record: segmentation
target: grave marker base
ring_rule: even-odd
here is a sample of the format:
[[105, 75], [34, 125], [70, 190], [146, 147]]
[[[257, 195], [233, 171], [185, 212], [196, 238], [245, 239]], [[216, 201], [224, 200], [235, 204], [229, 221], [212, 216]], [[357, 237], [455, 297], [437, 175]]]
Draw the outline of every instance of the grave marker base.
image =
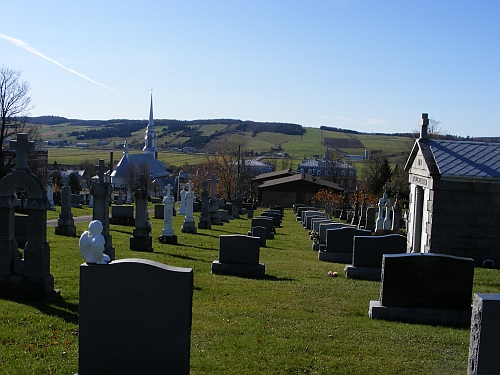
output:
[[257, 278], [265, 276], [265, 265], [261, 263], [259, 264], [241, 264], [225, 263], [221, 263], [217, 260], [212, 262], [211, 272], [215, 274], [225, 275], [240, 276], [244, 277]]
[[345, 265], [344, 272], [347, 278], [364, 280], [373, 281], [381, 281], [381, 276], [382, 268], [366, 267], [357, 267], [350, 265]]
[[171, 236], [160, 236], [158, 239], [159, 242], [163, 244], [168, 244], [177, 245], [177, 236], [175, 235]]
[[350, 253], [337, 253], [333, 252], [323, 251], [319, 250], [321, 251], [318, 251], [318, 259], [322, 261], [332, 262], [337, 263], [351, 263], [352, 261], [352, 252]]
[[136, 237], [131, 237], [130, 240], [130, 250], [136, 251], [153, 252], [152, 243], [152, 237], [148, 236], [138, 236]]
[[369, 317], [372, 319], [376, 319], [418, 324], [426, 324], [452, 326], [469, 327], [471, 323], [471, 314], [472, 308], [465, 310], [441, 309], [407, 308], [397, 307], [390, 307], [382, 306], [378, 300], [371, 300], [369, 308]]

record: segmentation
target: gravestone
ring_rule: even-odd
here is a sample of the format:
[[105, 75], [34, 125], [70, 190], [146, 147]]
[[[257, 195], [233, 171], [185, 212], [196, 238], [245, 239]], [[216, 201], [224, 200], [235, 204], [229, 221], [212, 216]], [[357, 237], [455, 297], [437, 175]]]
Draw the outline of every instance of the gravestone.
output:
[[465, 258], [439, 254], [404, 253], [406, 254], [387, 254], [383, 256], [380, 297], [379, 301], [370, 301], [369, 315], [372, 319], [395, 320], [410, 323], [469, 326], [471, 321], [471, 303], [474, 269], [474, 262], [472, 258]]
[[152, 237], [150, 236], [151, 228], [151, 224], [148, 219], [147, 205], [148, 203], [147, 199], [148, 193], [146, 186], [146, 178], [142, 175], [139, 180], [139, 186], [134, 195], [136, 208], [135, 223], [135, 227], [133, 231], [133, 235], [130, 239], [130, 250], [151, 252], [153, 251], [152, 242]]
[[72, 209], [73, 208], [82, 208], [82, 206], [80, 200], [80, 195], [78, 194], [71, 194], [70, 200]]
[[258, 216], [251, 219], [251, 228], [254, 227], [261, 226], [266, 228], [266, 238], [269, 239], [274, 239], [273, 224], [272, 218], [266, 217], [262, 217]]
[[400, 204], [399, 206], [398, 197], [397, 195], [396, 198], [394, 205], [392, 209], [392, 225], [391, 229], [394, 231], [398, 231], [400, 228], [401, 223], [402, 219], [402, 210]]
[[154, 216], [152, 216], [156, 219], [164, 219], [164, 205], [162, 204], [155, 204], [154, 207]]
[[186, 193], [185, 187], [182, 187], [180, 192], [180, 196], [181, 200], [180, 199], [180, 204], [178, 212], [181, 215], [186, 215]]
[[190, 179], [187, 185], [188, 189], [185, 193], [185, 218], [183, 224], [181, 228], [181, 232], [186, 233], [190, 233], [197, 234], [197, 229], [194, 218], [193, 213], [193, 203], [194, 193], [192, 190], [192, 183]]
[[108, 255], [112, 261], [115, 259], [115, 250], [112, 244], [112, 237], [110, 234], [109, 226], [110, 222], [109, 215], [109, 200], [111, 192], [111, 185], [109, 182], [105, 182], [104, 178], [105, 168], [103, 159], [100, 159], [97, 167], [98, 173], [98, 181], [92, 183], [90, 191], [94, 201], [92, 220], [99, 220], [103, 226], [102, 236], [103, 235], [105, 239], [105, 248], [104, 253]]
[[109, 220], [110, 224], [132, 226], [135, 224], [134, 211], [134, 207], [131, 205], [112, 205], [111, 208], [111, 217]]
[[318, 211], [318, 209], [317, 208], [304, 205], [297, 208], [296, 218], [296, 221], [302, 221], [302, 212], [305, 211]]
[[339, 222], [321, 222], [319, 226], [319, 245], [320, 245], [319, 249], [321, 250], [325, 250], [326, 249], [326, 245], [327, 231], [330, 229], [336, 229], [346, 227], [350, 225]]
[[256, 226], [258, 227], [252, 227], [251, 230], [251, 236], [260, 238], [260, 247], [265, 247], [266, 245], [266, 243], [267, 231], [265, 227]]
[[248, 219], [252, 219], [253, 217], [253, 211], [254, 213], [253, 209], [247, 209], [247, 217]]
[[368, 207], [366, 211], [366, 224], [364, 229], [372, 232], [375, 231], [375, 208], [373, 207]]
[[239, 212], [237, 207], [233, 204], [232, 207], [232, 211], [231, 215], [233, 218], [234, 219], [239, 218]]
[[500, 358], [499, 354], [500, 342], [500, 324], [499, 320], [500, 314], [500, 294], [475, 294], [472, 311], [469, 353], [468, 364], [468, 375], [497, 374], [500, 368]]
[[371, 231], [361, 230], [352, 226], [335, 229], [331, 229], [327, 230], [326, 246], [325, 246], [324, 250], [318, 250], [318, 259], [324, 261], [340, 263], [351, 263], [353, 254], [353, 240], [354, 236], [367, 236], [371, 235]]
[[49, 209], [51, 210], [55, 210], [53, 194], [53, 184], [51, 183], [50, 182], [47, 186], [47, 198], [49, 202]]
[[235, 216], [236, 218], [240, 216], [239, 215], [243, 213], [242, 210], [242, 208], [243, 200], [239, 191], [238, 190], [235, 194], [235, 198], [232, 199], [231, 202], [236, 209], [238, 216]]
[[73, 215], [71, 211], [72, 204], [71, 203], [71, 190], [67, 183], [67, 179], [62, 189], [61, 196], [61, 211], [58, 220], [58, 224], [55, 228], [55, 235], [72, 236], [76, 236], [76, 228], [74, 222]]
[[220, 241], [219, 250], [219, 259], [212, 262], [212, 273], [218, 274], [257, 278], [265, 276], [265, 265], [259, 262], [259, 256], [260, 238], [256, 237], [234, 234], [236, 235], [222, 235], [219, 237]]
[[344, 191], [343, 195], [342, 206], [342, 210], [340, 214], [340, 220], [342, 220], [346, 221], [347, 219], [347, 211], [349, 207], [349, 199], [347, 191]]
[[271, 210], [266, 210], [268, 211], [263, 211], [260, 216], [265, 216], [272, 217], [273, 219], [273, 224], [275, 228], [280, 228], [281, 226], [282, 221], [282, 217], [279, 211]]
[[344, 270], [346, 277], [349, 278], [376, 281], [380, 281], [382, 268], [382, 259], [384, 254], [395, 254], [406, 253], [406, 237], [398, 234], [391, 234], [380, 236], [355, 236], [353, 240], [353, 251], [352, 264], [346, 266]]
[[[388, 213], [387, 208], [390, 207], [390, 199], [387, 192], [388, 186], [386, 185], [385, 184], [384, 189], [383, 197], [379, 199], [378, 206], [378, 217], [376, 222], [375, 231], [383, 230], [384, 229], [390, 229], [390, 225], [389, 224], [389, 228], [386, 228], [388, 222], [386, 222], [385, 214], [387, 213]], [[384, 212], [384, 208], [386, 209], [385, 213]], [[390, 223], [390, 218], [389, 221]]]
[[366, 225], [367, 215], [367, 208], [366, 199], [364, 198], [362, 203], [361, 206], [361, 210], [360, 208], [361, 213], [358, 226], [359, 229], [365, 229]]
[[332, 220], [326, 217], [313, 217], [311, 220], [311, 232], [313, 232], [317, 234], [319, 237], [319, 233], [320, 225], [323, 224], [330, 223], [334, 223]]
[[217, 180], [215, 174], [212, 174], [212, 177], [209, 181], [211, 185], [211, 197], [209, 203], [209, 211], [211, 223], [213, 225], [222, 225], [221, 219], [220, 217], [219, 210], [218, 201], [215, 195], [216, 188], [216, 184], [220, 182], [220, 180]]
[[79, 317], [79, 354], [78, 363], [80, 375], [139, 374], [173, 373], [178, 374], [190, 374], [190, 339], [192, 320], [193, 269], [173, 267], [149, 260], [129, 258], [112, 262], [106, 265], [84, 264], [80, 266]]
[[166, 194], [163, 200], [163, 207], [164, 211], [163, 216], [164, 222], [164, 226], [162, 230], [162, 234], [159, 238], [159, 242], [165, 244], [170, 244], [177, 245], [177, 237], [174, 233], [173, 224], [174, 200], [173, 196], [171, 196], [171, 189], [172, 187], [169, 183], [166, 187]]
[[[17, 140], [10, 140], [10, 150], [16, 150], [16, 166], [14, 170], [0, 180], [0, 297], [5, 298], [32, 298], [42, 300], [56, 300], [60, 294], [59, 290], [54, 290], [54, 279], [50, 272], [50, 247], [46, 239], [47, 221], [47, 211], [50, 207], [45, 188], [41, 180], [30, 171], [28, 165], [28, 150], [34, 150], [34, 142], [28, 141], [27, 133], [17, 133]], [[27, 213], [27, 238], [23, 253], [23, 260], [18, 255], [18, 246], [15, 239], [15, 201], [13, 192], [18, 188], [22, 188], [28, 193], [25, 206]]]
[[209, 209], [209, 201], [207, 187], [207, 181], [202, 181], [201, 204], [201, 211], [198, 224], [198, 229], [211, 229], [211, 223]]
[[312, 219], [315, 218], [327, 218], [326, 215], [327, 214], [323, 212], [311, 211], [307, 211], [305, 212], [304, 213], [304, 224], [305, 229], [310, 230], [311, 228]]
[[233, 204], [229, 202], [226, 202], [223, 207], [222, 209], [226, 211], [227, 211], [229, 220], [233, 220], [234, 219], [233, 212]]
[[221, 222], [226, 223], [230, 222], [229, 221], [229, 215], [227, 210], [219, 210], [219, 214], [221, 219]]

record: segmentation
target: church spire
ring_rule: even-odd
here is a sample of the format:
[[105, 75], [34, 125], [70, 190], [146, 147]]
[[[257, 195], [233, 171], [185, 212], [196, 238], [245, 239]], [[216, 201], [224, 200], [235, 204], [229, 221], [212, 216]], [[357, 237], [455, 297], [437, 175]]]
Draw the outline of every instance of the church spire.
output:
[[151, 92], [150, 112], [149, 119], [146, 131], [145, 138], [145, 145], [143, 149], [143, 153], [147, 153], [152, 155], [156, 159], [157, 154], [158, 150], [156, 146], [156, 135], [153, 116], [153, 107], [152, 94]]

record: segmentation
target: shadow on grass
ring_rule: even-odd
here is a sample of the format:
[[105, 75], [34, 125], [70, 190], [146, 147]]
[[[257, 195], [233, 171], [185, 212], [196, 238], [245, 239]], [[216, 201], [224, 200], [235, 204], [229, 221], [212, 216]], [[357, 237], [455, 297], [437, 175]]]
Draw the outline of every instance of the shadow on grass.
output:
[[[198, 246], [187, 244], [177, 243], [179, 244], [173, 245], [170, 246], [182, 247], [193, 248], [203, 250], [207, 250], [218, 251], [218, 249], [216, 248], [212, 248], [208, 247]], [[158, 252], [158, 253], [171, 255], [170, 253]], [[161, 245], [163, 245], [162, 243]]]
[[78, 312], [79, 308], [77, 303], [70, 303], [66, 301], [61, 296], [57, 302], [50, 303], [45, 303], [37, 301], [25, 301], [19, 302], [37, 309], [42, 313], [46, 315], [55, 316], [60, 318], [64, 320], [69, 323], [78, 324]]
[[116, 229], [110, 229], [110, 232], [117, 232], [126, 234], [133, 235], [133, 232], [132, 231], [128, 231]]
[[227, 274], [222, 274], [219, 276], [225, 276], [236, 277], [244, 279], [258, 280], [271, 281], [287, 281], [291, 282], [296, 280], [295, 279], [286, 277], [282, 278], [276, 276], [270, 275], [266, 275], [258, 277], [247, 276], [243, 275]]
[[174, 254], [164, 254], [172, 257], [177, 258], [185, 260], [196, 261], [204, 262], [206, 263], [207, 261], [203, 259], [194, 258], [189, 256]]

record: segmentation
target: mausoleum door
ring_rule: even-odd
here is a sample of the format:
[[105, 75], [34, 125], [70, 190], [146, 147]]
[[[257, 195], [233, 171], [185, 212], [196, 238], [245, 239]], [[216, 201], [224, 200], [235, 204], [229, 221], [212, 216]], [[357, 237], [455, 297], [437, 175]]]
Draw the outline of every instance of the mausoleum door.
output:
[[416, 186], [415, 191], [414, 207], [413, 218], [414, 218], [412, 232], [413, 232], [412, 245], [412, 252], [423, 252], [422, 249], [421, 242], [422, 237], [423, 217], [424, 191], [423, 187], [419, 186]]

